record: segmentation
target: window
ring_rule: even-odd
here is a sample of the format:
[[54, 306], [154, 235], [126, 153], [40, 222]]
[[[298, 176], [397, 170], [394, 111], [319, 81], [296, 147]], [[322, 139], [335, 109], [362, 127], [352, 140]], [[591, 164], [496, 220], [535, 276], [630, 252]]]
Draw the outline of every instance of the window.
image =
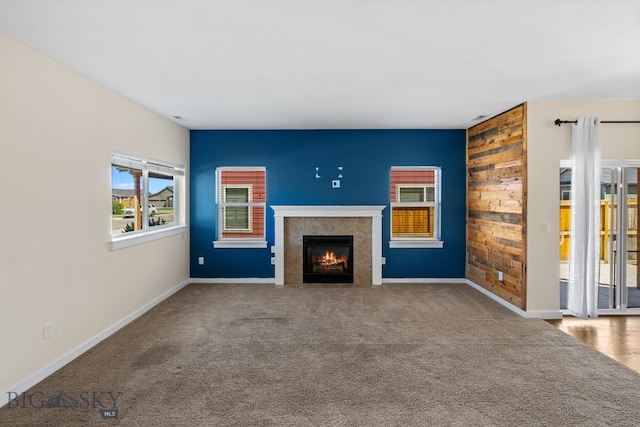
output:
[[223, 219], [223, 232], [252, 232], [252, 209], [249, 203], [251, 200], [251, 193], [252, 187], [249, 185], [235, 186], [237, 185], [226, 185], [222, 187], [222, 194], [223, 204], [225, 205]]
[[214, 243], [214, 247], [218, 248], [227, 247], [266, 247], [265, 232], [266, 186], [265, 178], [266, 172], [265, 167], [221, 167], [216, 170], [217, 200], [217, 239]]
[[440, 178], [441, 172], [439, 167], [392, 167], [390, 179], [391, 231], [391, 238], [390, 247], [442, 247], [443, 243], [440, 239]]
[[129, 246], [184, 231], [184, 197], [183, 193], [185, 171], [183, 166], [123, 153], [113, 153], [111, 162], [112, 198], [111, 232], [113, 249]]

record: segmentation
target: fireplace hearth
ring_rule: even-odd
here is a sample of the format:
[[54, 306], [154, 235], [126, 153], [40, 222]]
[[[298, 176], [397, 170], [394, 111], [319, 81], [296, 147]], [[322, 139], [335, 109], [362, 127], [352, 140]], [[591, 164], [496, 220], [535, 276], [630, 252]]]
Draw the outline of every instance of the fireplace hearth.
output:
[[329, 236], [325, 235], [315, 236], [304, 235], [303, 238], [303, 283], [353, 283], [353, 236], [337, 235]]

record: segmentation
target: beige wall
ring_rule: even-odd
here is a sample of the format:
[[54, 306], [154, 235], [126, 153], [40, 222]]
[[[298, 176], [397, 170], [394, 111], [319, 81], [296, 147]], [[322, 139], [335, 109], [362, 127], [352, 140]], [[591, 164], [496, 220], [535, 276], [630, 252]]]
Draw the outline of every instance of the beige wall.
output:
[[[184, 233], [113, 252], [110, 248], [110, 208], [111, 203], [110, 164], [112, 149], [189, 166], [189, 134], [188, 130], [142, 107], [87, 78], [0, 34], [0, 157], [2, 165], [0, 265], [0, 392], [6, 391], [102, 332], [164, 293], [187, 280], [189, 276], [188, 235]], [[43, 340], [43, 323], [53, 320], [54, 336]]]
[[[590, 116], [598, 117], [602, 120], [640, 120], [640, 101], [602, 101], [594, 102], [582, 101], [568, 102], [535, 101], [527, 103], [528, 148], [527, 259], [527, 312], [547, 312], [559, 310], [559, 274], [558, 270], [559, 248], [559, 169], [561, 160], [569, 160], [571, 156], [571, 125], [565, 125], [558, 127], [553, 124], [555, 119], [572, 120], [578, 117]], [[602, 159], [640, 159], [640, 124], [602, 124], [600, 134]], [[542, 227], [543, 222], [550, 223], [550, 233], [544, 233]]]

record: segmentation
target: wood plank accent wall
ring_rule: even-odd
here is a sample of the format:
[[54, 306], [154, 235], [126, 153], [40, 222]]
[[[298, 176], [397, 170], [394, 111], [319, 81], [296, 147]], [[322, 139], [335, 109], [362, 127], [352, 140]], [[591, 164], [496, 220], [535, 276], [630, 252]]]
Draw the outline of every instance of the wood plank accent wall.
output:
[[[526, 104], [522, 104], [508, 111], [468, 129], [467, 134], [467, 251], [466, 278], [522, 309], [526, 309]], [[503, 271], [503, 280], [499, 280], [498, 272]]]

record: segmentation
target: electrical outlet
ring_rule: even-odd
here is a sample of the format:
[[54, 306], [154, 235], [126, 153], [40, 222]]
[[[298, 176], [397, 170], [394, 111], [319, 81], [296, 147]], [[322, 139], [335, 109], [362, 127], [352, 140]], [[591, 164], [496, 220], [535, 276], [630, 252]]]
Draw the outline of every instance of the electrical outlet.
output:
[[498, 273], [498, 279], [499, 281], [503, 281], [504, 277], [503, 278], [503, 273], [504, 272], [500, 271]]
[[46, 339], [52, 336], [53, 334], [53, 322], [51, 321], [44, 323], [43, 328], [43, 339]]
[[205, 260], [204, 257], [200, 256], [199, 258], [198, 256], [198, 263], [199, 265], [203, 265], [205, 264]]

